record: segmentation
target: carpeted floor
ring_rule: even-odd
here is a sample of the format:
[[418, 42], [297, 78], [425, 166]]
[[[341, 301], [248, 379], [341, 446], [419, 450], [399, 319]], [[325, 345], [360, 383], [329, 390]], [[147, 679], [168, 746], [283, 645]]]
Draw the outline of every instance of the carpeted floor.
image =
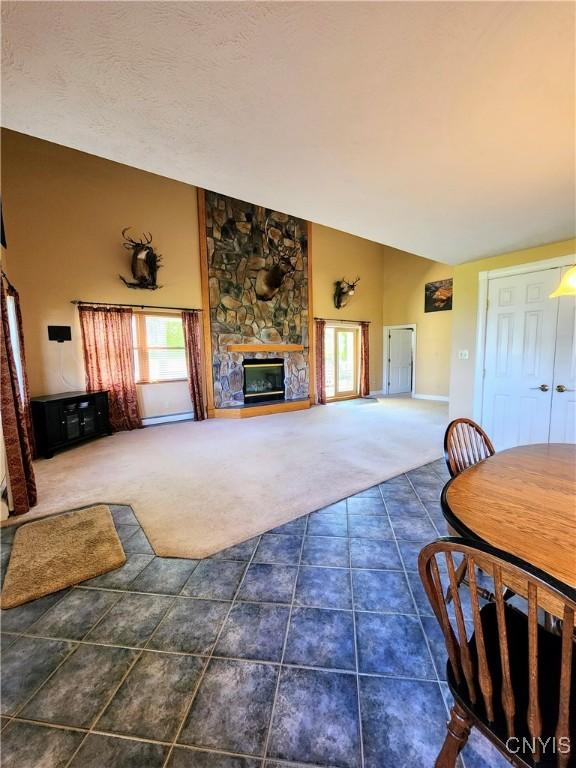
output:
[[440, 457], [448, 407], [440, 403], [397, 398], [356, 400], [303, 411], [241, 420], [211, 420], [198, 423], [182, 422], [116, 434], [56, 455], [53, 459], [38, 461], [35, 466], [40, 502], [25, 519], [30, 519], [98, 502], [131, 504], [158, 556], [201, 558]]

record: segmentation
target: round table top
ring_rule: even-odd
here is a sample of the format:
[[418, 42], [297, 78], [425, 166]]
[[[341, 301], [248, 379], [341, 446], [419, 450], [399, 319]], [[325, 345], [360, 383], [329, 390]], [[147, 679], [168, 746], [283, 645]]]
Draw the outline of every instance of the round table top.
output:
[[576, 446], [567, 444], [540, 444], [512, 448], [501, 452], [469, 468], [448, 482], [442, 494], [443, 511], [448, 522], [462, 536], [479, 539], [526, 561], [572, 588], [576, 588]]

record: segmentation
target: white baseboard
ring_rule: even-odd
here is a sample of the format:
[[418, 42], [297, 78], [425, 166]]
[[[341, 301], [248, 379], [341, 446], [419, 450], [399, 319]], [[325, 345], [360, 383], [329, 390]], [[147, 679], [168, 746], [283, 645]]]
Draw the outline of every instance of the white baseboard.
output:
[[182, 413], [172, 414], [153, 417], [142, 418], [143, 426], [152, 426], [167, 423], [189, 420], [193, 420], [193, 412], [186, 412]]
[[426, 400], [444, 402], [449, 402], [449, 397], [447, 396], [436, 395], [420, 394], [415, 393], [413, 396], [414, 399]]

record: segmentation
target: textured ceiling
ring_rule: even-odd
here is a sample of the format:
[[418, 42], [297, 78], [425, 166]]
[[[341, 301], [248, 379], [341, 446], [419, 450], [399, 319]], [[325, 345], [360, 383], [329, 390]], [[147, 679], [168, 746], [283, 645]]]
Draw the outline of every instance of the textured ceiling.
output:
[[512, 249], [563, 239], [574, 235], [574, 4], [561, 2], [329, 2], [283, 3], [253, 2], [3, 2], [3, 125], [12, 129], [290, 213], [434, 259], [455, 263]]

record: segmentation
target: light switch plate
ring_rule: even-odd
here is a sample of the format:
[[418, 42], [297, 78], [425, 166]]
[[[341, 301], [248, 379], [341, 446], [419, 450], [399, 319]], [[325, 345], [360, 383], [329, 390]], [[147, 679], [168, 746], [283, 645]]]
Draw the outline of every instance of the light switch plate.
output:
[[468, 360], [469, 358], [469, 351], [467, 350], [459, 350], [458, 353], [458, 359], [463, 360]]

